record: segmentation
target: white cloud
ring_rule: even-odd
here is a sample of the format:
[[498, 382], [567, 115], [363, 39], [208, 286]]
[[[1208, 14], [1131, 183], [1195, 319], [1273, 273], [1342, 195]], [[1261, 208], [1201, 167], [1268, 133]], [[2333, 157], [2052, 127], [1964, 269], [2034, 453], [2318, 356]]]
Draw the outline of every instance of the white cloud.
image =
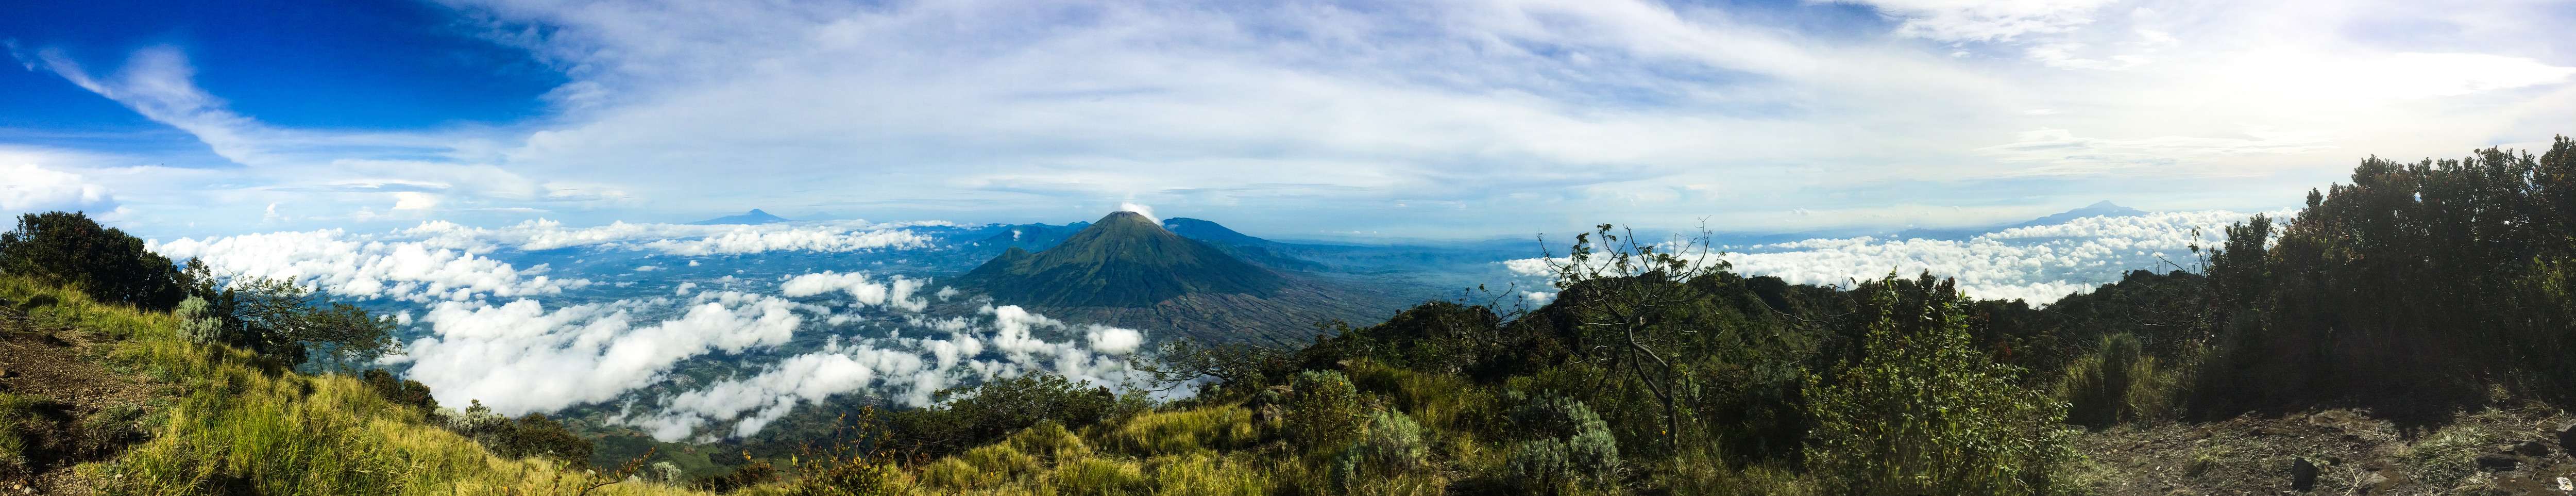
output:
[[[632, 390], [659, 382], [678, 361], [713, 352], [737, 353], [786, 343], [805, 319], [796, 303], [764, 295], [709, 291], [681, 301], [638, 300], [568, 306], [547, 311], [537, 300], [522, 299], [496, 306], [449, 301], [435, 304], [418, 320], [427, 323], [432, 334], [409, 343], [404, 353], [387, 361], [411, 364], [406, 376], [430, 386], [443, 404], [462, 404], [475, 399], [503, 414], [552, 411], [575, 405], [608, 401]], [[635, 312], [667, 306], [677, 306], [677, 317], [639, 326]]]
[[0, 182], [0, 214], [30, 213], [57, 210], [102, 213], [114, 210], [119, 204], [106, 187], [93, 183], [77, 173], [55, 170], [34, 164], [12, 164], [0, 163], [0, 176], [8, 179]]
[[927, 248], [932, 239], [902, 228], [913, 224], [873, 224], [860, 221], [840, 223], [701, 226], [697, 225], [617, 222], [595, 227], [567, 227], [553, 220], [536, 219], [501, 228], [476, 228], [443, 221], [431, 221], [393, 233], [397, 236], [415, 239], [441, 247], [487, 250], [501, 248], [535, 251], [580, 247], [643, 250], [681, 256], [740, 255], [777, 251], [848, 252]]
[[789, 297], [806, 297], [837, 291], [845, 293], [852, 298], [854, 307], [866, 307], [885, 306], [918, 313], [927, 307], [928, 302], [916, 295], [929, 281], [894, 275], [883, 282], [874, 281], [867, 273], [841, 273], [827, 272], [800, 275], [782, 282], [779, 287], [783, 295]]
[[[947, 328], [939, 338], [894, 338], [863, 340], [846, 344], [834, 339], [824, 351], [791, 357], [748, 378], [727, 379], [671, 397], [648, 412], [629, 412], [613, 421], [644, 428], [660, 440], [749, 436], [801, 404], [816, 403], [832, 395], [871, 391], [913, 407], [929, 406], [932, 393], [952, 386], [1031, 373], [1052, 373], [1080, 382], [1112, 387], [1138, 378], [1128, 359], [1144, 339], [1142, 331], [1086, 325], [1083, 340], [1045, 341], [1032, 333], [1065, 328], [1063, 323], [1013, 306], [985, 307], [974, 323], [962, 318], [944, 320], [934, 326]], [[716, 432], [705, 431], [729, 422], [729, 428]]]
[[2001, 41], [2036, 33], [2061, 33], [2092, 22], [2090, 11], [2113, 2], [2106, 0], [1835, 0], [1839, 2], [1871, 5], [1890, 15], [1904, 19], [1896, 31], [1902, 35], [1945, 41]]
[[558, 279], [545, 275], [550, 269], [543, 265], [524, 269], [468, 251], [430, 247], [422, 243], [378, 241], [333, 230], [255, 234], [205, 239], [184, 238], [169, 242], [149, 241], [146, 248], [176, 259], [203, 259], [217, 274], [287, 279], [337, 295], [360, 298], [384, 298], [421, 302], [440, 300], [462, 301], [488, 297], [514, 298], [558, 294], [594, 284], [586, 279]]
[[[2469, 147], [2545, 141], [2554, 118], [2576, 110], [2570, 44], [2554, 34], [2575, 15], [2549, 2], [2446, 4], [2389, 0], [2246, 2], [2055, 0], [1851, 0], [1886, 15], [1885, 21], [1838, 15], [1845, 5], [1748, 6], [1627, 0], [1426, 3], [1394, 9], [1297, 2], [1246, 8], [1220, 2], [1122, 3], [927, 2], [779, 4], [649, 1], [618, 10], [533, 0], [449, 0], [463, 19], [567, 72], [544, 115], [502, 125], [402, 130], [301, 129], [258, 121], [196, 84], [195, 68], [176, 47], [147, 47], [120, 64], [83, 64], [55, 51], [20, 60], [190, 134], [242, 168], [203, 171], [185, 187], [152, 187], [147, 174], [81, 174], [160, 227], [186, 222], [240, 226], [277, 201], [298, 207], [294, 222], [317, 222], [365, 207], [370, 222], [438, 215], [478, 227], [522, 220], [528, 211], [583, 224], [738, 208], [751, 200], [918, 215], [1036, 218], [1109, 197], [1281, 232], [1477, 237], [1600, 221], [1682, 226], [1706, 215], [1731, 228], [1831, 228], [1777, 215], [1767, 204], [1859, 209], [1912, 205], [1992, 205], [2001, 196], [2020, 207], [2111, 192], [2188, 196], [2195, 208], [2261, 209], [2296, 201], [2278, 196], [2335, 179], [2353, 158], [2451, 156]], [[718, 235], [657, 247], [676, 254], [895, 246], [903, 240], [777, 228]], [[2103, 153], [2044, 156], [2018, 133], [2059, 129]], [[1991, 191], [1958, 178], [2038, 178]], [[1387, 217], [1385, 205], [1450, 206]], [[2128, 181], [2149, 169], [2169, 181]]]
[[407, 191], [392, 193], [396, 200], [395, 204], [390, 208], [393, 210], [428, 210], [436, 207], [440, 201], [438, 196], [428, 193]]
[[1154, 214], [1150, 206], [1129, 202], [1119, 204], [1118, 211], [1134, 212], [1141, 215], [1153, 222], [1157, 224], [1161, 224], [1161, 218]]
[[1137, 330], [1096, 325], [1086, 326], [1087, 341], [1094, 352], [1113, 354], [1125, 354], [1135, 352], [1143, 343], [1143, 333]]

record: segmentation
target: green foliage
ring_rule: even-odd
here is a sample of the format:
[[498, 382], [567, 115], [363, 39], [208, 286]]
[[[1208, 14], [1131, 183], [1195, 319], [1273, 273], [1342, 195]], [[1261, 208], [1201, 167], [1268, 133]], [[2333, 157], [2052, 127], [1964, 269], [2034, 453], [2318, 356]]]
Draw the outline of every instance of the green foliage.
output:
[[745, 455], [747, 463], [720, 475], [698, 479], [690, 482], [690, 487], [716, 493], [726, 493], [763, 483], [776, 477], [779, 471], [771, 464], [764, 460], [751, 459]]
[[1429, 449], [1423, 437], [1421, 424], [1401, 412], [1381, 410], [1372, 414], [1358, 439], [1334, 460], [1335, 468], [1333, 476], [1346, 491], [1357, 486], [1363, 477], [1383, 477], [1422, 469]]
[[44, 421], [35, 409], [38, 404], [38, 399], [16, 394], [0, 393], [0, 476], [21, 477], [32, 475], [33, 469], [29, 451], [31, 447], [31, 435]]
[[1293, 445], [1306, 452], [1337, 449], [1347, 446], [1360, 433], [1363, 410], [1361, 395], [1344, 374], [1337, 371], [1302, 371], [1290, 382], [1291, 392], [1283, 399], [1286, 437]]
[[73, 447], [71, 454], [77, 458], [89, 459], [109, 455], [127, 445], [145, 440], [151, 427], [145, 409], [129, 404], [116, 404], [103, 407], [80, 418], [73, 427], [77, 435], [78, 445]]
[[427, 386], [414, 380], [394, 378], [391, 374], [381, 369], [369, 369], [361, 373], [361, 380], [377, 393], [394, 402], [419, 407], [424, 413], [435, 412], [440, 408]]
[[[292, 364], [315, 358], [343, 364], [365, 362], [400, 350], [401, 344], [392, 337], [393, 323], [350, 304], [320, 302], [312, 290], [284, 280], [270, 279], [235, 280], [225, 293], [234, 301], [234, 319], [240, 323], [239, 332], [227, 332], [228, 342]], [[308, 353], [318, 348], [323, 353], [319, 358]]]
[[2068, 367], [2056, 386], [2057, 397], [2068, 403], [2067, 423], [2098, 429], [2125, 422], [2162, 418], [2171, 413], [2180, 380], [2176, 376], [2177, 368], [2162, 365], [2156, 357], [2146, 356], [2138, 339], [2128, 334], [2114, 334], [2103, 338], [2095, 350], [2079, 358]]
[[2355, 166], [2349, 182], [2310, 192], [2302, 210], [2282, 223], [2260, 216], [2228, 229], [2226, 245], [2210, 254], [2212, 352], [2188, 402], [2195, 414], [2212, 419], [2246, 411], [2305, 407], [2328, 403], [2367, 407], [2382, 415], [2429, 420], [2487, 401], [2487, 385], [2505, 385], [2525, 395], [2564, 403], [2576, 400], [2576, 362], [2566, 354], [2575, 326], [2564, 290], [2551, 290], [2563, 263], [2576, 257], [2576, 159], [2576, 140], [2560, 137], [2541, 155], [2490, 148], [2460, 159], [2399, 162], [2372, 157]]
[[1104, 444], [1124, 452], [1140, 456], [1172, 455], [1209, 451], [1228, 451], [1247, 447], [1260, 440], [1251, 419], [1252, 413], [1242, 406], [1227, 406], [1143, 414], [1118, 425], [1105, 436]]
[[[1809, 411], [1817, 426], [1806, 450], [1810, 468], [1845, 494], [2045, 494], [2057, 490], [2053, 478], [2058, 467], [2076, 457], [2065, 442], [2070, 433], [2056, 425], [2064, 416], [2064, 405], [2016, 383], [2020, 370], [1994, 362], [1969, 344], [1963, 303], [1957, 299], [1924, 301], [1924, 307], [1901, 313], [1892, 304], [1900, 300], [1891, 285], [1880, 285], [1869, 297], [1878, 311], [1861, 347], [1862, 359], [1838, 374], [1810, 382]], [[1898, 315], [1909, 315], [1920, 322], [1899, 322]]]
[[[172, 313], [138, 311], [126, 304], [97, 302], [81, 291], [14, 274], [0, 276], [0, 297], [31, 317], [103, 340], [87, 343], [110, 370], [161, 370], [169, 379], [150, 411], [110, 406], [64, 422], [85, 435], [80, 441], [121, 444], [113, 457], [70, 467], [72, 476], [99, 483], [102, 494], [170, 495], [191, 494], [260, 494], [278, 496], [361, 494], [400, 496], [471, 494], [575, 494], [584, 486], [616, 481], [551, 463], [501, 458], [474, 442], [431, 423], [415, 408], [391, 403], [354, 378], [336, 375], [314, 376], [287, 371], [240, 349], [194, 345], [178, 336], [183, 323]], [[595, 495], [675, 494], [670, 487], [619, 483], [591, 492]], [[0, 425], [18, 413], [39, 408], [34, 397], [0, 395]], [[24, 438], [0, 435], [0, 454], [24, 453], [8, 444]], [[25, 422], [4, 429], [15, 433], [44, 426]], [[74, 456], [96, 455], [101, 449], [74, 446]]]
[[1559, 396], [1548, 396], [1533, 400], [1514, 399], [1518, 405], [1509, 414], [1516, 431], [1526, 439], [1514, 446], [1506, 466], [1510, 480], [1522, 490], [1535, 493], [1560, 494], [1581, 490], [1616, 487], [1622, 468], [1617, 442], [1604, 421], [1582, 402]]
[[1087, 386], [1058, 376], [1042, 373], [992, 380], [976, 386], [945, 389], [934, 394], [938, 407], [897, 412], [888, 420], [902, 449], [915, 456], [935, 457], [1003, 439], [1017, 431], [1048, 422], [1081, 429], [1127, 413], [1117, 396], [1105, 388]]
[[[533, 413], [514, 419], [493, 412], [477, 400], [461, 411], [442, 410], [436, 415], [445, 418], [446, 428], [481, 443], [496, 454], [509, 458], [546, 457], [577, 466], [587, 466], [595, 448], [592, 442], [574, 434], [563, 424], [540, 413]], [[367, 384], [370, 394], [376, 394], [389, 404], [417, 408], [422, 405], [382, 396], [384, 392], [373, 384]]]
[[180, 321], [178, 332], [180, 338], [194, 344], [203, 345], [221, 344], [227, 341], [225, 330], [227, 326], [224, 319], [216, 313], [205, 298], [192, 295], [181, 302], [173, 313]]
[[20, 215], [15, 230], [0, 234], [0, 273], [14, 274], [79, 288], [95, 301], [124, 304], [151, 310], [168, 310], [179, 304], [187, 295], [180, 271], [169, 259], [145, 250], [145, 242], [114, 228], [103, 227], [82, 213], [49, 212]]

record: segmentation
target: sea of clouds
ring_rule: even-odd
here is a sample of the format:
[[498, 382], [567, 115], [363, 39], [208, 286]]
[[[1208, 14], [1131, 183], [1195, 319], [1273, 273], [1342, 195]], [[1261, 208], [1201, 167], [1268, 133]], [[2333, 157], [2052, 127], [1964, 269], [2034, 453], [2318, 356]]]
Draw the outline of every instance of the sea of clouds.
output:
[[[442, 404], [480, 403], [502, 414], [557, 411], [588, 404], [626, 404], [610, 422], [636, 426], [667, 440], [751, 435], [796, 407], [841, 394], [868, 392], [907, 406], [926, 406], [937, 390], [1040, 370], [1099, 385], [1122, 385], [1134, 379], [1129, 363], [1145, 341], [1145, 331], [1062, 322], [1015, 306], [983, 305], [969, 316], [926, 316], [933, 300], [955, 300], [961, 293], [923, 278], [860, 271], [764, 272], [742, 262], [777, 253], [835, 254], [834, 263], [863, 266], [872, 258], [936, 248], [938, 222], [890, 224], [847, 222], [714, 226], [620, 223], [578, 228], [540, 219], [500, 228], [476, 228], [438, 221], [384, 233], [359, 234], [336, 230], [267, 233], [150, 243], [151, 249], [174, 258], [204, 260], [217, 274], [288, 279], [344, 299], [375, 301], [392, 307], [408, 338], [404, 353], [383, 361], [431, 388]], [[626, 274], [568, 275], [545, 263], [521, 264], [543, 251], [562, 257], [652, 257], [688, 259], [633, 266], [626, 271], [654, 279], [611, 283], [598, 279]], [[674, 371], [692, 360], [742, 360], [750, 374], [699, 383]], [[610, 288], [663, 284], [645, 296], [604, 297]], [[798, 336], [823, 335], [820, 349], [795, 348]], [[638, 392], [659, 386], [678, 392], [638, 401]], [[858, 322], [877, 322], [892, 332], [854, 332]]]
[[[1956, 279], [1963, 293], [1981, 299], [2022, 300], [2038, 306], [2115, 281], [2131, 270], [2171, 270], [2195, 268], [2198, 258], [2189, 248], [2195, 244], [2205, 248], [2220, 241], [2224, 226], [2247, 219], [2249, 214], [2224, 211], [2156, 212], [2139, 216], [2079, 218], [2062, 224], [2005, 229], [1960, 240], [1924, 239], [1883, 239], [1878, 237], [1820, 238], [1784, 243], [1717, 247], [1724, 253], [1711, 256], [1728, 262], [1739, 274], [1775, 276], [1794, 284], [1842, 286], [1895, 274], [1910, 277], [1923, 272]], [[1502, 262], [1513, 274], [1536, 279], [1553, 276], [1551, 265], [1567, 262], [1562, 257], [1518, 259]], [[1553, 295], [1535, 292], [1527, 297], [1542, 302]]]
[[[712, 439], [753, 435], [795, 409], [841, 395], [863, 394], [899, 405], [926, 406], [940, 389], [1042, 371], [1105, 387], [1141, 384], [1137, 369], [1152, 331], [1070, 322], [978, 299], [922, 275], [870, 270], [885, 262], [967, 243], [955, 224], [839, 222], [730, 226], [619, 223], [575, 228], [542, 219], [493, 229], [432, 222], [379, 234], [333, 230], [268, 233], [150, 243], [151, 249], [177, 259], [201, 259], [220, 274], [284, 278], [397, 315], [407, 345], [383, 363], [429, 386], [442, 404], [481, 403], [501, 413], [554, 412], [587, 405], [612, 407], [608, 422], [639, 428], [662, 440]], [[2117, 279], [2128, 270], [2185, 268], [2196, 262], [2188, 246], [2215, 244], [2220, 227], [2246, 218], [2242, 213], [2207, 211], [2080, 219], [2058, 225], [2007, 229], [1962, 240], [1840, 238], [1726, 247], [1720, 257], [1741, 273], [1777, 276], [1794, 283], [1830, 285], [1924, 271], [1955, 278], [1971, 296], [2045, 303]], [[1543, 285], [1550, 259], [1496, 260], [1513, 275]], [[714, 374], [685, 372], [710, 363], [724, 363]], [[1525, 295], [1539, 304], [1554, 296], [1541, 290]]]

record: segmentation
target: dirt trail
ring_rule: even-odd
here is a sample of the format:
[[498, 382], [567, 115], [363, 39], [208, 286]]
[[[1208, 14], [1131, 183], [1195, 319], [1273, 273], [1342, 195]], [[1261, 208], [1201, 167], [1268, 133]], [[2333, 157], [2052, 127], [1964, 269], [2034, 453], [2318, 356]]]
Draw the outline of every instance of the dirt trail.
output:
[[[2078, 437], [2079, 450], [2091, 456], [2084, 483], [2102, 495], [2301, 494], [2370, 495], [2464, 494], [2475, 495], [2570, 495], [2561, 488], [2560, 477], [2576, 478], [2576, 459], [2560, 436], [2572, 418], [2563, 411], [2533, 406], [2468, 412], [2437, 428], [2408, 434], [2362, 410], [2327, 410], [2270, 417], [2250, 415], [2223, 421], [2194, 424], [2172, 423], [2119, 427]], [[2299, 472], [2314, 474], [2301, 488]], [[2303, 460], [2312, 470], [2298, 468]]]
[[24, 467], [12, 467], [0, 475], [0, 494], [92, 494], [95, 484], [79, 479], [70, 469], [79, 462], [107, 459], [127, 445], [140, 440], [144, 433], [132, 423], [150, 409], [154, 391], [148, 380], [136, 374], [120, 373], [100, 364], [105, 347], [84, 331], [66, 326], [47, 326], [18, 309], [20, 303], [0, 299], [0, 391], [36, 399], [17, 435], [25, 441], [27, 462]]

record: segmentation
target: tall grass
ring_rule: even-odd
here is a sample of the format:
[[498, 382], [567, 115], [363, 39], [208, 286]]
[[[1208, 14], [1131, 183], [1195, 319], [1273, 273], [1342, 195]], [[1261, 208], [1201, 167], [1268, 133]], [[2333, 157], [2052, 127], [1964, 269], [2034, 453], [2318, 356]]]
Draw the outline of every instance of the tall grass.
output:
[[2187, 381], [2182, 374], [2193, 367], [2171, 365], [2155, 357], [2144, 354], [2138, 339], [2128, 334], [2114, 334], [2103, 338], [2095, 349], [2070, 363], [2054, 388], [2057, 398], [2068, 403], [2067, 423], [2099, 429], [2120, 423], [2171, 418], [2176, 413], [2183, 386]]
[[[131, 446], [115, 458], [74, 468], [108, 495], [173, 495], [243, 493], [283, 496], [332, 495], [576, 494], [591, 486], [612, 481], [585, 471], [535, 459], [514, 460], [497, 457], [477, 444], [428, 422], [417, 409], [391, 403], [354, 378], [338, 375], [308, 376], [234, 348], [191, 344], [178, 337], [179, 319], [167, 313], [138, 311], [128, 306], [95, 302], [84, 294], [14, 276], [0, 276], [0, 294], [42, 326], [64, 326], [84, 331], [89, 339], [111, 340], [104, 360], [112, 370], [142, 373], [173, 397], [148, 441]], [[672, 487], [620, 482], [601, 487], [590, 494], [629, 495], [692, 494]]]

